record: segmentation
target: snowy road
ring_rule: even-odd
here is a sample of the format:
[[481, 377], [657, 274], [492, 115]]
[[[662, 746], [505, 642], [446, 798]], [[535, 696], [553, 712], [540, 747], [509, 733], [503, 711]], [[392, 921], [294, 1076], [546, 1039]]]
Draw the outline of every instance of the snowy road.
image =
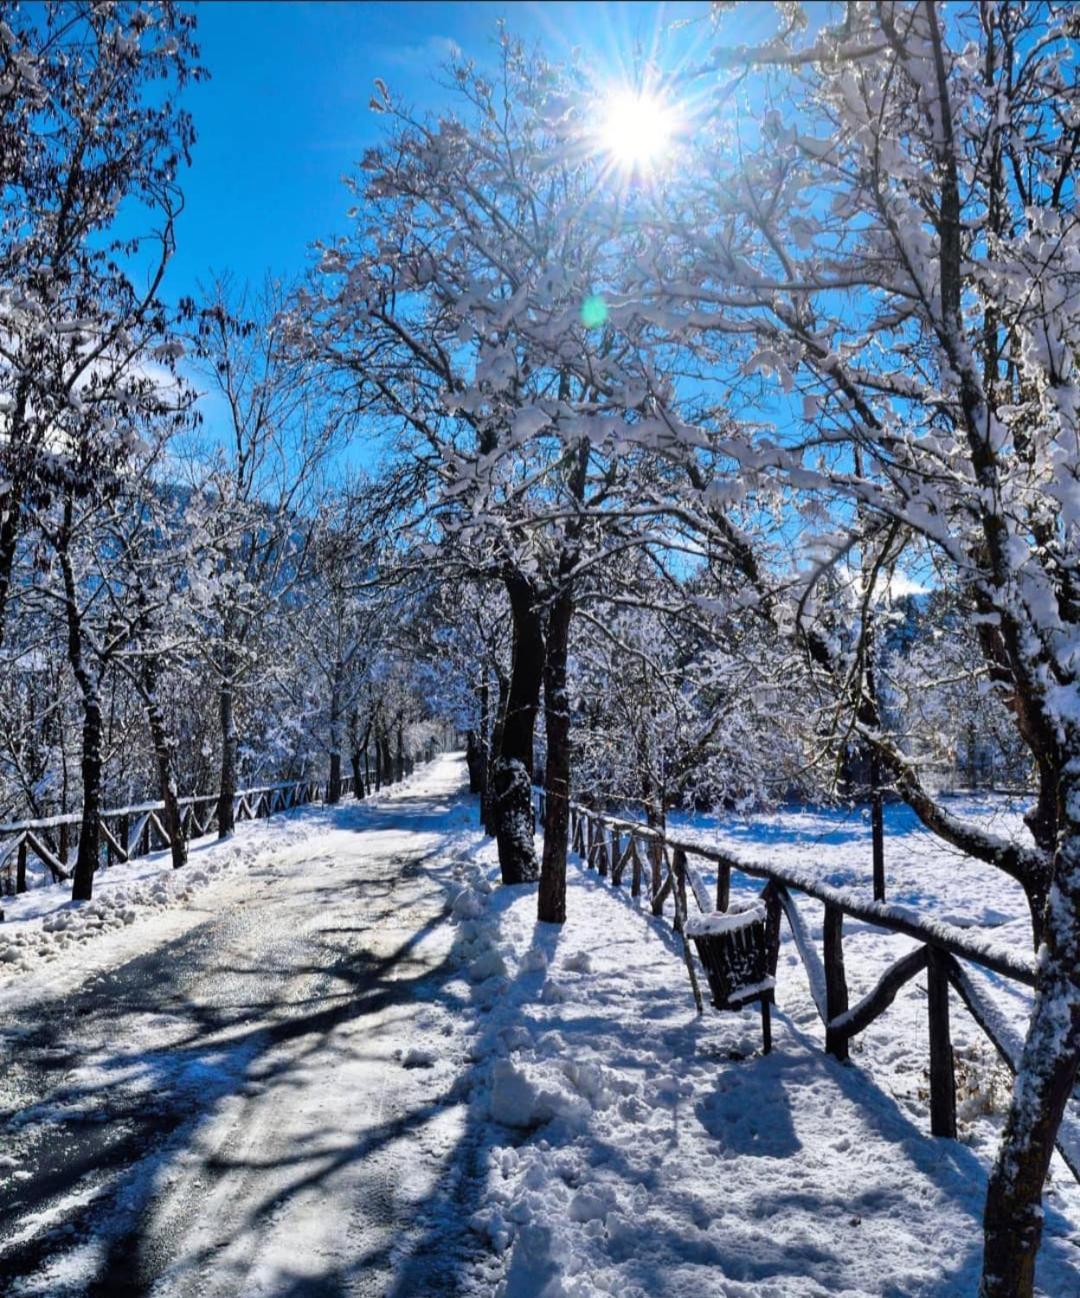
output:
[[[101, 880], [100, 932], [88, 908], [75, 929], [53, 930], [61, 895], [22, 898], [10, 907], [0, 940], [21, 962], [0, 995], [0, 1294], [49, 1298], [685, 1298], [970, 1298], [977, 1286], [983, 1194], [1008, 1092], [985, 1057], [968, 1050], [972, 1026], [953, 1014], [963, 1096], [960, 1141], [930, 1137], [926, 1101], [926, 994], [915, 979], [842, 1065], [830, 1058], [797, 953], [786, 936], [780, 953], [773, 1054], [762, 1058], [757, 1012], [696, 1015], [671, 925], [572, 858], [566, 926], [538, 925], [534, 888], [501, 888], [494, 844], [475, 829], [475, 803], [462, 794], [463, 760], [445, 757], [376, 804], [304, 811], [283, 821], [242, 826], [233, 844], [196, 846], [188, 884], [167, 896], [168, 863], [140, 865], [142, 882], [126, 885], [120, 868]], [[1045, 1195], [1046, 1229], [1036, 1289], [1041, 1298], [1080, 1298], [1080, 1187], [1056, 1164]], [[852, 925], [847, 944], [852, 995], [862, 995], [878, 976], [882, 942]], [[11, 922], [19, 905], [39, 916]]]
[[460, 779], [459, 764], [446, 760], [376, 806], [310, 814], [311, 837], [258, 864], [225, 889], [221, 913], [93, 980], [80, 992], [43, 1003], [30, 1028], [5, 1033], [0, 1105], [7, 1123], [6, 1167], [18, 1169], [0, 1192], [0, 1282], [4, 1293], [54, 1295], [370, 1295], [453, 1292], [447, 1259], [464, 1242], [441, 1220], [436, 1251], [425, 1237], [424, 1204], [440, 1199], [448, 1157], [460, 1140], [461, 1106], [432, 1091], [428, 1069], [403, 1066], [416, 1039], [452, 1022], [434, 1005], [452, 939], [444, 919], [454, 871], [447, 861], [447, 822], [467, 813], [446, 801]]

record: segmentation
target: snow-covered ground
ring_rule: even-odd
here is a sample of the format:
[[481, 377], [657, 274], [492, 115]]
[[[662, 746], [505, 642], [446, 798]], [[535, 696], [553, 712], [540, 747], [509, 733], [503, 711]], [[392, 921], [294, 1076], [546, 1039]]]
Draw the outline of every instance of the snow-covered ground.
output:
[[[501, 889], [493, 846], [475, 831], [475, 804], [460, 794], [464, 763], [448, 756], [375, 804], [303, 811], [275, 825], [243, 826], [235, 840], [192, 857], [207, 881], [166, 905], [153, 897], [167, 861], [126, 885], [118, 868], [102, 889], [146, 889], [134, 917], [77, 942], [28, 937], [3, 997], [3, 1180], [0, 1184], [0, 1272], [12, 1294], [289, 1295], [503, 1298], [669, 1298], [705, 1294], [737, 1298], [944, 1298], [975, 1293], [982, 1196], [1008, 1084], [955, 1010], [960, 1072], [971, 1088], [958, 1143], [928, 1136], [925, 1000], [917, 983], [856, 1043], [851, 1066], [830, 1060], [797, 958], [786, 940], [780, 959], [773, 1055], [761, 1057], [758, 1013], [695, 1015], [677, 937], [572, 857], [566, 926], [538, 925], [534, 889]], [[1005, 892], [969, 892], [967, 879], [916, 854], [894, 823], [889, 856], [891, 889], [916, 888], [955, 920], [1020, 913]], [[1080, 1191], [1055, 1161], [1038, 1282], [1045, 1298], [1080, 1296]], [[802, 868], [870, 873], [857, 841], [782, 843], [822, 822], [821, 818], [720, 827], [740, 852], [790, 851]], [[851, 924], [846, 934], [853, 999], [892, 955], [897, 940]]]
[[[250, 866], [306, 840], [312, 830], [308, 818], [295, 814], [240, 824], [235, 834], [223, 842], [210, 835], [191, 843], [187, 867], [173, 871], [168, 851], [155, 852], [98, 872], [92, 902], [71, 902], [71, 883], [36, 882], [26, 893], [0, 900], [6, 922], [0, 925], [0, 1010], [18, 1011], [42, 994], [73, 989], [91, 969], [98, 973], [147, 948], [149, 944], [174, 937], [204, 919], [233, 895], [228, 887], [247, 889]], [[77, 960], [72, 958], [74, 947], [90, 944]]]
[[[823, 1031], [786, 926], [779, 967], [773, 1055], [761, 1057], [759, 1013], [695, 1016], [676, 938], [621, 891], [577, 865], [571, 868], [567, 926], [559, 934], [535, 924], [533, 898], [495, 890], [480, 917], [459, 926], [477, 953], [494, 952], [507, 967], [507, 981], [474, 1051], [486, 1064], [474, 1083], [479, 1099], [515, 1136], [491, 1150], [488, 1191], [476, 1221], [506, 1253], [505, 1298], [718, 1294], [737, 1298], [973, 1296], [977, 1285], [983, 1193], [1011, 1083], [988, 1045], [953, 1000], [962, 1137], [955, 1143], [929, 1137], [925, 978], [916, 979], [853, 1047], [853, 1064], [840, 1066], [823, 1053]], [[748, 856], [819, 871], [822, 879], [869, 893], [869, 827], [858, 818], [807, 811], [754, 820], [686, 818], [680, 827]], [[1010, 923], [999, 931], [1021, 948], [1030, 944], [1021, 898], [988, 870], [977, 885], [894, 808], [889, 815], [891, 895], [959, 923]], [[1080, 1189], [1057, 1158], [1046, 1197], [1046, 1235], [1039, 1272], [1040, 1292], [1051, 1298], [1080, 1295]], [[913, 942], [848, 922], [845, 933], [852, 1002]], [[1023, 996], [988, 978], [983, 981], [1019, 1018]], [[820, 948], [820, 908], [803, 900], [804, 914]], [[967, 807], [967, 814], [1001, 816], [1000, 804]], [[761, 885], [735, 877], [734, 896]]]

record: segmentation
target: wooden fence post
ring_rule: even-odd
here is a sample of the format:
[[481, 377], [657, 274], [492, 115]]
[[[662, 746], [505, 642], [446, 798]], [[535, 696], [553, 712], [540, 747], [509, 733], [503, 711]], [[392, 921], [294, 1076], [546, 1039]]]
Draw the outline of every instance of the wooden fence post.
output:
[[766, 936], [767, 970], [770, 976], [775, 978], [780, 947], [780, 937], [782, 906], [775, 886], [770, 881], [763, 890], [761, 895], [766, 907]]
[[[825, 974], [827, 1015], [829, 1023], [848, 1010], [848, 997], [842, 945], [843, 912], [837, 906], [827, 903], [825, 907], [824, 932], [824, 970]], [[844, 1034], [831, 1030], [826, 1024], [826, 1050], [839, 1060], [847, 1060], [849, 1056], [848, 1037]]]
[[636, 836], [631, 833], [631, 860], [632, 868], [631, 897], [640, 897], [642, 882], [642, 864], [638, 849], [638, 841]]
[[883, 824], [883, 803], [880, 785], [880, 761], [876, 749], [871, 752], [870, 763], [871, 793], [872, 862], [873, 872], [873, 896], [875, 901], [885, 901], [884, 829]]
[[694, 965], [694, 959], [689, 940], [685, 935], [685, 924], [687, 913], [686, 879], [687, 875], [687, 861], [685, 851], [680, 847], [673, 850], [671, 867], [674, 880], [674, 929], [681, 935], [684, 957], [691, 985], [697, 1013], [702, 1014], [704, 1010], [703, 1001]]
[[949, 1010], [949, 986], [946, 960], [942, 952], [931, 946], [927, 965], [930, 1062], [930, 1102], [932, 1135], [956, 1139], [956, 1107], [954, 1061], [950, 1033]]
[[18, 850], [16, 880], [16, 895], [27, 891], [26, 873], [27, 853], [27, 842], [24, 834], [19, 844]]
[[717, 868], [716, 911], [725, 912], [729, 909], [730, 893], [730, 866], [726, 864], [719, 864]]
[[672, 859], [672, 871], [674, 876], [675, 900], [676, 898], [674, 929], [681, 933], [683, 929], [683, 919], [687, 913], [686, 877], [687, 869], [687, 860], [685, 851], [680, 847], [676, 847], [673, 852]]
[[648, 841], [647, 851], [649, 856], [651, 879], [651, 892], [653, 900], [653, 914], [662, 913], [662, 901], [658, 911], [655, 900], [663, 888], [662, 868], [663, 864], [663, 843], [651, 837]]

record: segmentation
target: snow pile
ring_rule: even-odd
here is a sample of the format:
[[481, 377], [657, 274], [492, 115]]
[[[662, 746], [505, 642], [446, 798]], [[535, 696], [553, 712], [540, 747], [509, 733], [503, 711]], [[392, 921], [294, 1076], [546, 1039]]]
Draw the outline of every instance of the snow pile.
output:
[[727, 912], [715, 911], [708, 914], [688, 916], [685, 927], [686, 935], [692, 937], [719, 935], [736, 931], [767, 920], [765, 906], [743, 902], [732, 904]]

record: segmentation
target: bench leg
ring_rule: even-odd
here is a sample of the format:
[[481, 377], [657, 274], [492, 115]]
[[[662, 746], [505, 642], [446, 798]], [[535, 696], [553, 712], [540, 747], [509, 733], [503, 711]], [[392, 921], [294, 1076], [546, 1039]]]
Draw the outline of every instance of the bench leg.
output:
[[761, 998], [761, 1008], [763, 1043], [763, 1054], [770, 1054], [772, 1045], [771, 1022], [771, 996], [767, 994]]

